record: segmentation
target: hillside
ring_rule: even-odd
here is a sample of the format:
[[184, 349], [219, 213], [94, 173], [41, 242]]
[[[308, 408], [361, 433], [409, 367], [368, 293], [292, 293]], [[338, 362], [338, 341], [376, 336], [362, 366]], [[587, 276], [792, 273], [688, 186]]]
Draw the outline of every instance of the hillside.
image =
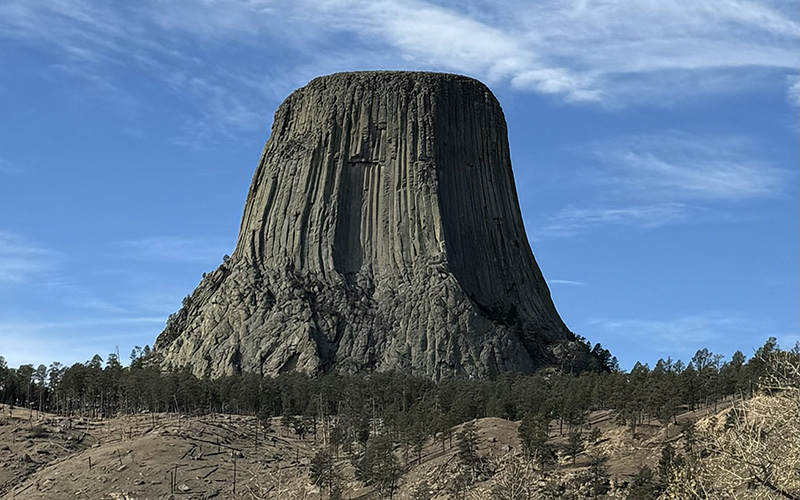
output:
[[[188, 498], [320, 498], [320, 490], [309, 482], [309, 471], [312, 458], [323, 443], [311, 433], [303, 439], [280, 426], [280, 418], [272, 419], [270, 429], [265, 430], [254, 417], [218, 414], [198, 416], [147, 413], [98, 421], [62, 417], [3, 406], [0, 424], [0, 469], [0, 494], [9, 499], [92, 498], [107, 499]], [[629, 427], [616, 424], [610, 411], [599, 411], [589, 414], [584, 435], [588, 438], [591, 429], [598, 429], [601, 436], [596, 445], [589, 445], [576, 457], [575, 464], [561, 455], [558, 475], [566, 480], [587, 469], [589, 462], [588, 452], [595, 447], [608, 454], [609, 484], [621, 487], [630, 482], [641, 464], [656, 465], [665, 442], [676, 444], [681, 440], [680, 430], [674, 426], [642, 425], [633, 439]], [[421, 450], [421, 460], [412, 452], [394, 449], [399, 461], [406, 469], [393, 496], [398, 499], [410, 499], [422, 483], [438, 499], [451, 498], [452, 480], [457, 474], [459, 449], [454, 443], [429, 440]], [[520, 453], [519, 423], [499, 418], [483, 418], [475, 421], [479, 456], [491, 463]], [[353, 468], [343, 454], [335, 462], [344, 479], [343, 499], [382, 499], [381, 494], [355, 480]], [[548, 442], [558, 449], [565, 448], [567, 439], [555, 421], [551, 423]], [[490, 485], [493, 473], [489, 471], [470, 488], [477, 491]], [[688, 413], [680, 416], [679, 420], [696, 419], [702, 414]], [[463, 429], [462, 425], [453, 429], [454, 437]]]
[[632, 500], [800, 499], [800, 346], [785, 352], [771, 339], [748, 361], [738, 352], [727, 362], [703, 349], [687, 364], [660, 359], [653, 369], [638, 363], [631, 372], [569, 374], [548, 369], [531, 376], [505, 376], [490, 380], [458, 379], [437, 382], [400, 373], [375, 373], [365, 376], [330, 375], [314, 378], [296, 372], [272, 378], [250, 374], [200, 380], [187, 371], [161, 372], [140, 358], [123, 368], [112, 355], [104, 368], [100, 357], [64, 369], [26, 366], [0, 371], [0, 390], [5, 401], [18, 401], [16, 408], [0, 404], [0, 497], [5, 498], [256, 498], [462, 500], [541, 500], [598, 498]]

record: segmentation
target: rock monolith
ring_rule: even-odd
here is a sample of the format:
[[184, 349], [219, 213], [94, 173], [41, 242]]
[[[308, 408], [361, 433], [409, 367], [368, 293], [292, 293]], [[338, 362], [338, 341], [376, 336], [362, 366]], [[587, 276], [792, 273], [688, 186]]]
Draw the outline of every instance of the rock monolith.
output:
[[165, 367], [189, 366], [197, 376], [214, 376], [249, 371], [270, 376], [296, 370], [317, 374], [335, 370], [349, 373], [394, 370], [437, 379], [455, 376], [486, 377], [505, 372], [532, 372], [544, 366], [597, 364], [559, 317], [524, 230], [511, 167], [505, 119], [499, 103], [485, 84], [460, 75], [417, 72], [355, 72], [319, 77], [290, 95], [279, 108], [249, 191], [235, 251], [218, 269], [206, 275], [158, 338], [154, 349]]

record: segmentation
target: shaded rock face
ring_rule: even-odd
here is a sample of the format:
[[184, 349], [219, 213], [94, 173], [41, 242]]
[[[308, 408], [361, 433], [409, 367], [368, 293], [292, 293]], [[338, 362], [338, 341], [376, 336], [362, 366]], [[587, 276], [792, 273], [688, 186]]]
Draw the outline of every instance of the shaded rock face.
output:
[[158, 338], [154, 349], [168, 368], [188, 365], [196, 375], [216, 376], [246, 371], [272, 375], [294, 370], [305, 372], [399, 370], [437, 379], [453, 376], [487, 377], [502, 372], [530, 372], [580, 355], [592, 362], [559, 318], [525, 235], [512, 174], [503, 112], [489, 89], [476, 80], [457, 75], [408, 72], [358, 72], [319, 77], [289, 96], [280, 106], [248, 195], [234, 255], [203, 280]]

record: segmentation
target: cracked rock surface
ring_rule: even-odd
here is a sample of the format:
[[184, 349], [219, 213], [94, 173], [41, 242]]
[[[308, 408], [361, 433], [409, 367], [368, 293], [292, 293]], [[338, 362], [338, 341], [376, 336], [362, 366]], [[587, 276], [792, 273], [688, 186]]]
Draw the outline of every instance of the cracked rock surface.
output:
[[214, 272], [207, 274], [158, 338], [154, 349], [167, 367], [189, 366], [196, 375], [216, 376], [246, 371], [272, 375], [294, 370], [305, 372], [399, 370], [436, 379], [454, 376], [485, 377], [504, 372], [530, 372], [582, 356], [589, 369], [594, 361], [560, 319], [525, 235], [511, 168], [504, 115], [490, 89], [474, 79], [450, 74], [407, 72], [356, 72], [319, 77], [290, 95], [280, 106], [248, 194], [237, 245], [233, 255]]

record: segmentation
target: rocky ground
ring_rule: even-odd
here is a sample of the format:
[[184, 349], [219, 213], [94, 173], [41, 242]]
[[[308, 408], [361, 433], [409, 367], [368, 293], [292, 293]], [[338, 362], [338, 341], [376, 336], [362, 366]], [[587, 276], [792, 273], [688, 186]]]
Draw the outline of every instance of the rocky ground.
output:
[[197, 417], [162, 414], [142, 414], [93, 422], [14, 410], [3, 407], [4, 418], [0, 422], [0, 437], [5, 444], [0, 445], [0, 494], [5, 498], [68, 498], [127, 499], [166, 498], [173, 495], [177, 498], [215, 498], [247, 497], [261, 485], [268, 489], [272, 478], [283, 480], [285, 486], [304, 481], [313, 443], [259, 429], [257, 441], [255, 418], [216, 415]]
[[[191, 416], [170, 414], [143, 414], [100, 420], [61, 417], [0, 405], [0, 497], [7, 499], [34, 499], [73, 498], [131, 500], [164, 498], [189, 499], [222, 498], [319, 499], [320, 490], [309, 483], [308, 475], [311, 458], [322, 443], [308, 437], [303, 440], [281, 428], [278, 419], [274, 419], [270, 431], [265, 431], [253, 417], [222, 415]], [[594, 412], [589, 417], [590, 426], [600, 428], [601, 438], [597, 445], [609, 455], [608, 469], [614, 484], [625, 484], [642, 464], [655, 464], [665, 443], [680, 439], [678, 428], [644, 425], [632, 436], [629, 428], [617, 425], [609, 412]], [[420, 484], [426, 484], [434, 499], [445, 500], [456, 461], [456, 447], [442, 446], [438, 440], [423, 448], [421, 460], [397, 450], [400, 462], [408, 465], [393, 498], [409, 499]], [[479, 453], [489, 461], [519, 452], [518, 423], [498, 418], [484, 418], [476, 421]], [[355, 480], [353, 468], [345, 458], [339, 458], [339, 468], [344, 479], [343, 498], [366, 500], [382, 498], [379, 494]], [[588, 458], [580, 454], [575, 462], [562, 458], [560, 468], [566, 475], [588, 467]], [[551, 442], [557, 447], [566, 443], [555, 422], [551, 427]], [[703, 416], [686, 414], [684, 419]]]

